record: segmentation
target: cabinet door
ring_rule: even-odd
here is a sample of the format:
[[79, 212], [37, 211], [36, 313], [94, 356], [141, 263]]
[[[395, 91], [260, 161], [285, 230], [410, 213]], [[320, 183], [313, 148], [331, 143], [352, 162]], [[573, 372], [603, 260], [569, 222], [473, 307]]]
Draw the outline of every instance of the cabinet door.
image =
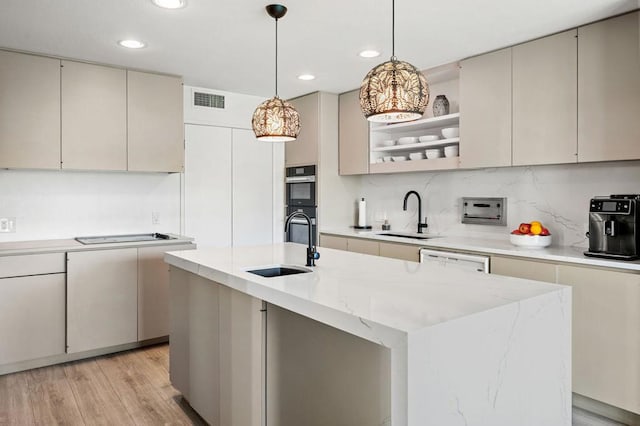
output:
[[300, 116], [301, 129], [298, 138], [294, 141], [285, 143], [285, 167], [317, 164], [318, 158], [319, 123], [320, 97], [319, 93], [315, 93], [290, 100], [290, 102], [297, 110]]
[[353, 238], [347, 238], [347, 250], [351, 252], [355, 252], [363, 254], [380, 255], [380, 244], [376, 241]]
[[640, 275], [589, 268], [559, 265], [558, 283], [573, 286], [573, 333], [573, 391], [580, 394], [635, 413], [640, 414], [640, 333]]
[[552, 283], [556, 283], [557, 265], [555, 264], [529, 260], [518, 259], [496, 256], [491, 256], [490, 265], [490, 269], [492, 274], [502, 275], [512, 277], [541, 281]]
[[196, 247], [192, 244], [142, 247], [138, 248], [138, 265], [137, 269], [138, 279], [138, 300], [137, 323], [138, 327], [137, 336], [138, 341], [142, 341], [169, 335], [169, 265], [164, 262], [164, 255], [167, 251], [190, 250]]
[[274, 209], [273, 154], [274, 144], [261, 142], [256, 139], [252, 131], [248, 130], [232, 129], [232, 156], [233, 160], [232, 177], [233, 220], [233, 246], [273, 244], [273, 215]]
[[230, 246], [232, 242], [232, 166], [231, 129], [207, 126], [187, 125], [185, 145], [186, 149], [186, 169], [184, 175], [184, 198], [185, 234], [193, 237], [199, 246]]
[[359, 99], [359, 90], [349, 92], [339, 95], [339, 175], [350, 175], [367, 174], [369, 171], [369, 123], [361, 111]]
[[65, 352], [65, 274], [50, 274], [0, 279], [0, 365], [62, 354]]
[[334, 249], [347, 251], [347, 238], [323, 234], [320, 234], [320, 243], [321, 247], [324, 247]]
[[127, 87], [126, 70], [62, 60], [62, 169], [127, 170]]
[[578, 28], [578, 162], [640, 159], [640, 119], [640, 40], [640, 11], [588, 25]]
[[511, 146], [512, 114], [511, 49], [509, 48], [461, 61], [460, 77], [460, 166], [465, 168], [507, 166], [511, 166]]
[[0, 51], [0, 167], [9, 168], [60, 169], [60, 60], [11, 52]]
[[128, 123], [128, 171], [183, 172], [184, 157], [183, 96], [182, 79], [175, 77], [131, 71], [127, 71], [128, 94], [127, 99]]
[[137, 341], [137, 248], [126, 249], [101, 250], [78, 252], [68, 252], [67, 257], [67, 334], [68, 354], [133, 342]]
[[211, 282], [211, 285], [217, 285], [219, 298], [219, 358], [220, 362], [219, 371], [220, 393], [220, 425], [255, 426], [260, 426], [262, 421], [262, 401], [264, 385], [263, 381], [262, 358], [262, 301], [222, 285]]
[[416, 262], [419, 262], [419, 247], [417, 246], [400, 244], [381, 242], [379, 244], [379, 254], [380, 256], [404, 260]]
[[577, 162], [577, 131], [576, 127], [577, 113], [577, 31], [571, 30], [513, 47], [513, 165], [527, 165], [565, 163]]

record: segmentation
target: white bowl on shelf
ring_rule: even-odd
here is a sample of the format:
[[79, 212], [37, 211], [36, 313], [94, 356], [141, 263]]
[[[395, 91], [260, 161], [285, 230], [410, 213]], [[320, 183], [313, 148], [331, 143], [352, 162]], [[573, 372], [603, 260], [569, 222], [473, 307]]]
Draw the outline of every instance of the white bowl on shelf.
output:
[[433, 159], [442, 157], [442, 153], [441, 149], [437, 148], [435, 149], [426, 149], [425, 152], [427, 159]]
[[436, 141], [440, 139], [440, 136], [438, 135], [425, 135], [419, 137], [419, 142], [429, 142]]
[[551, 244], [552, 240], [552, 235], [545, 236], [539, 235], [526, 235], [510, 234], [510, 242], [514, 245], [521, 247], [535, 249], [539, 249], [547, 247]]
[[392, 156], [384, 156], [383, 159], [384, 162], [391, 162], [392, 160]]
[[396, 142], [395, 140], [383, 140], [377, 145], [380, 147], [388, 147], [393, 146], [397, 143]]
[[459, 137], [459, 127], [452, 127], [450, 128], [443, 128], [441, 132], [442, 132], [442, 134], [445, 139], [449, 139]]
[[421, 152], [414, 152], [416, 153], [411, 153], [409, 154], [409, 158], [412, 160], [419, 160], [424, 159], [424, 154]]
[[451, 157], [455, 157], [459, 156], [459, 146], [457, 145], [452, 145], [448, 146], [444, 146], [444, 156], [448, 158]]
[[401, 145], [417, 143], [418, 141], [418, 137], [402, 137], [398, 139], [398, 144]]
[[399, 162], [408, 160], [406, 156], [393, 156], [392, 158], [394, 162]]

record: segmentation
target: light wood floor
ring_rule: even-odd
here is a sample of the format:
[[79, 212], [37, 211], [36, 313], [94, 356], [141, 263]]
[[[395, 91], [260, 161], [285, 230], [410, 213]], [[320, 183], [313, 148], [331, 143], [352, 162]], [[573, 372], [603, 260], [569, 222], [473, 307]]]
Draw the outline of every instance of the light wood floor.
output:
[[[168, 344], [164, 344], [91, 359], [0, 376], [0, 426], [11, 425], [154, 425], [207, 425], [182, 399], [179, 393], [170, 385], [168, 372], [169, 360]], [[617, 426], [621, 424], [573, 407], [573, 426]]]
[[203, 425], [207, 424], [182, 400], [180, 394], [169, 384], [168, 365], [168, 345], [166, 344], [106, 356], [7, 375], [0, 377], [0, 425]]

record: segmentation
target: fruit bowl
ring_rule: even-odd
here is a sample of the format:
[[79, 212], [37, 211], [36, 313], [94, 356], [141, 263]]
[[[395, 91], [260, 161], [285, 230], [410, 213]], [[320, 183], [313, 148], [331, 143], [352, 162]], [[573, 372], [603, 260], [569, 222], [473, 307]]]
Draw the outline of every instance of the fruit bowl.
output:
[[551, 244], [552, 240], [552, 236], [550, 235], [542, 236], [544, 235], [524, 235], [510, 234], [510, 242], [514, 245], [521, 247], [532, 248], [543, 248], [547, 247]]

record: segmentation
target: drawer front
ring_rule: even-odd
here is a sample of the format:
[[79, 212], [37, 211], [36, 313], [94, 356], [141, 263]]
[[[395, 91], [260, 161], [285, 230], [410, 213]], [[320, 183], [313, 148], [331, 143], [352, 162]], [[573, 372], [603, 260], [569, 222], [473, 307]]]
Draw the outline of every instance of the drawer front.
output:
[[63, 273], [66, 271], [65, 264], [65, 253], [49, 253], [45, 254], [22, 255], [14, 256], [6, 256], [0, 257], [0, 278], [14, 277], [58, 273]]

